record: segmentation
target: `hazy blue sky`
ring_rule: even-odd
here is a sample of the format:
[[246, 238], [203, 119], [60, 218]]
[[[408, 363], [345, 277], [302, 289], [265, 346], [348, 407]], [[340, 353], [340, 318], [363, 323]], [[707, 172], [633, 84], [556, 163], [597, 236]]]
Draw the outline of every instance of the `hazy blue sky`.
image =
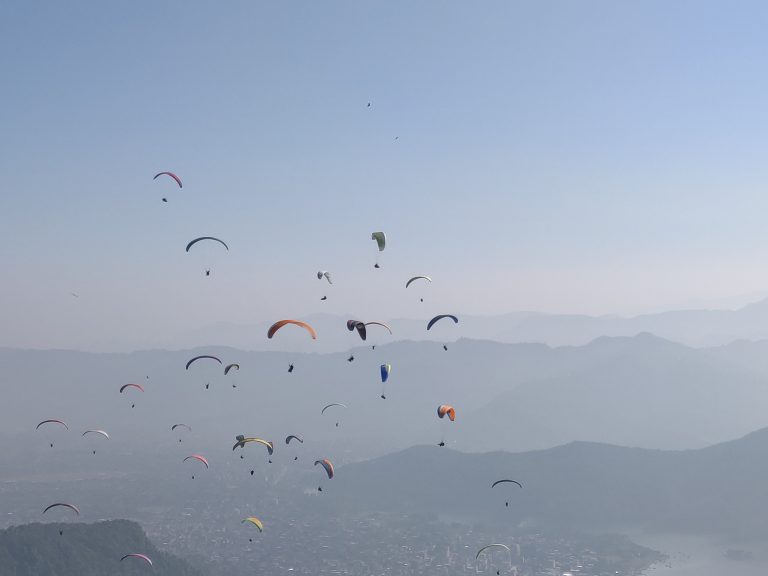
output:
[[[768, 81], [768, 6], [764, 2], [644, 1], [404, 1], [81, 2], [38, 2], [6, 1], [0, 7], [0, 71], [3, 81], [0, 114], [1, 345], [91, 347], [107, 341], [141, 343], [148, 335], [171, 334], [219, 320], [248, 322], [325, 311], [383, 317], [424, 316], [434, 311], [490, 314], [523, 309], [626, 314], [760, 293], [768, 289]], [[189, 238], [218, 234], [232, 247], [229, 254], [184, 254]], [[416, 273], [432, 274], [428, 306], [420, 306], [402, 287]], [[378, 271], [370, 232], [382, 229], [391, 240]], [[183, 191], [151, 177], [160, 170], [175, 170], [185, 181]], [[328, 302], [314, 274], [319, 267], [336, 273]]]

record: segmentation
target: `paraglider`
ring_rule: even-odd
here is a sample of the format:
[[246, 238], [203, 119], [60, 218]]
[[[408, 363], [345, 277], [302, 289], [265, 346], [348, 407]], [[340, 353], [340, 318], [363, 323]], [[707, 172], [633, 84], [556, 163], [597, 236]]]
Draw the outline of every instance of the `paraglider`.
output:
[[[427, 276], [414, 276], [407, 281], [405, 287], [408, 288], [414, 281], [422, 279], [428, 281], [429, 283], [433, 282], [431, 278]], [[423, 297], [421, 297], [419, 301], [423, 302]]]
[[380, 375], [382, 384], [382, 388], [381, 399], [387, 399], [384, 393], [385, 385], [388, 380], [391, 370], [391, 364], [381, 364], [380, 369]]
[[[174, 180], [178, 186], [180, 190], [183, 186], [181, 180], [177, 175], [171, 172], [160, 172], [153, 177], [153, 181], [154, 180], [163, 175], [167, 176]], [[167, 197], [162, 197], [162, 202], [167, 203], [168, 201]]]
[[294, 369], [294, 364], [290, 364], [288, 369], [288, 373], [292, 373]]
[[[191, 459], [196, 460], [200, 462], [205, 465], [206, 469], [209, 469], [209, 463], [207, 459], [201, 455], [197, 454], [193, 454], [191, 455], [186, 457], [183, 461], [184, 462]], [[192, 479], [196, 478], [194, 477], [196, 476], [192, 475]]]
[[[428, 331], [440, 320], [445, 318], [449, 318], [453, 320], [455, 324], [458, 324], [458, 319], [456, 316], [448, 314], [445, 314], [436, 316], [429, 321], [427, 325], [427, 329]], [[447, 351], [448, 349], [446, 344], [443, 344], [444, 351]]]
[[[484, 552], [487, 554], [492, 554], [489, 551], [496, 549], [502, 549], [507, 551], [510, 565], [511, 568], [512, 562], [512, 558], [511, 549], [507, 545], [494, 543], [483, 547], [479, 550], [476, 555], [476, 563]], [[496, 572], [497, 576], [501, 573], [497, 568]]]
[[357, 330], [361, 340], [365, 341], [367, 337], [367, 332], [365, 323], [353, 319], [349, 319], [346, 324], [347, 328], [350, 332]]
[[[518, 487], [522, 489], [523, 487], [521, 483], [517, 481], [509, 479], [504, 479], [493, 482], [491, 488], [493, 488], [500, 484], [508, 483], [517, 485]], [[508, 499], [505, 503], [505, 506], [508, 507], [509, 503]]]
[[[191, 432], [191, 427], [185, 424], [181, 423], [177, 423], [177, 424], [172, 425], [171, 430], [174, 431], [178, 428], [184, 428], [189, 432]], [[181, 444], [182, 440], [180, 436], [178, 440]]]
[[[334, 468], [332, 463], [328, 459], [316, 460], [313, 465], [316, 466], [319, 464], [323, 467], [326, 473], [329, 480], [333, 478], [334, 474]], [[318, 488], [318, 492], [322, 492], [322, 484]]]
[[[338, 403], [333, 403], [326, 405], [321, 411], [321, 415], [325, 413], [325, 411], [332, 407], [341, 407], [346, 409], [348, 407], [344, 404]], [[337, 420], [336, 425], [337, 428], [339, 426], [339, 422]]]
[[[134, 388], [138, 390], [143, 393], [145, 391], [142, 385], [138, 384], [129, 383], [129, 384], [122, 385], [119, 390], [120, 394], [124, 393], [125, 390], [130, 388]], [[131, 407], [133, 408], [135, 407], [135, 403], [133, 401]]]
[[[376, 241], [378, 247], [378, 251], [381, 252], [385, 249], [386, 243], [386, 236], [384, 232], [374, 232], [370, 235], [372, 240]], [[378, 257], [374, 266], [375, 268], [379, 268]]]
[[[228, 252], [229, 250], [228, 245], [222, 240], [218, 238], [210, 236], [202, 236], [194, 239], [187, 244], [185, 250], [188, 253], [193, 246], [198, 243], [204, 241], [216, 243], [221, 244]], [[210, 266], [206, 266], [205, 271], [205, 276], [208, 277], [210, 276], [211, 272]], [[203, 251], [206, 255], [211, 253]]]
[[[97, 434], [102, 436], [108, 440], [110, 439], [109, 435], [106, 431], [98, 429], [90, 429], [82, 433], [81, 437], [84, 437], [90, 433]], [[91, 452], [95, 455], [96, 454], [96, 450], [94, 448]]]
[[[294, 435], [290, 435], [286, 437], [285, 441], [286, 445], [290, 445], [291, 440], [295, 440], [302, 444], [304, 443], [303, 439], [298, 436]], [[294, 461], [298, 460], [298, 456], [294, 456]]]
[[[41, 421], [36, 427], [36, 430], [42, 426], [46, 424], [58, 424], [62, 426], [67, 430], [69, 430], [68, 426], [64, 421], [56, 419], [49, 419]], [[53, 448], [54, 444], [51, 440], [49, 443], [51, 448]]]
[[[185, 370], [189, 370], [192, 365], [196, 362], [202, 360], [211, 360], [216, 362], [220, 365], [223, 365], [223, 362], [218, 357], [211, 355], [199, 355], [192, 358], [187, 362], [185, 366]], [[210, 381], [208, 381], [205, 386], [206, 389], [209, 389]]]
[[[68, 509], [74, 512], [77, 516], [81, 515], [79, 509], [75, 505], [67, 503], [55, 503], [50, 505], [43, 510], [43, 514], [54, 508], [61, 507]], [[63, 530], [59, 530], [59, 535], [62, 536], [63, 534]]]
[[[455, 410], [452, 406], [448, 405], [440, 405], [437, 409], [437, 414], [440, 419], [444, 419], [446, 415], [451, 422], [455, 421], [456, 414]], [[442, 431], [443, 429], [441, 440], [438, 446], [443, 447], [445, 446], [445, 430], [443, 425]]]
[[142, 560], [151, 566], [153, 566], [153, 562], [152, 561], [149, 557], [143, 554], [135, 553], [131, 553], [123, 556], [120, 561], [122, 562], [128, 558], [136, 558]]
[[[232, 369], [235, 368], [238, 373], [240, 369], [240, 365], [236, 363], [232, 363], [228, 365], [227, 365], [224, 370], [224, 375], [227, 376]], [[232, 388], [236, 388], [237, 387], [236, 383], [236, 379], [232, 383]]]
[[274, 323], [269, 329], [267, 335], [269, 339], [273, 338], [276, 332], [284, 326], [288, 324], [292, 324], [300, 327], [305, 329], [310, 335], [313, 340], [317, 340], [317, 334], [314, 328], [307, 323], [301, 321], [295, 320], [286, 319]]

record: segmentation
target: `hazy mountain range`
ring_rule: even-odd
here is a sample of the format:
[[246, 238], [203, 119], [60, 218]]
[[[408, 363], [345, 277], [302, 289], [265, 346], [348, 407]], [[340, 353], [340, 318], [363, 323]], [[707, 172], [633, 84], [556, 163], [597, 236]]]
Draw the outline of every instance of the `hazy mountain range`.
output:
[[[341, 462], [373, 457], [418, 444], [446, 442], [449, 446], [469, 451], [540, 449], [578, 440], [667, 449], [695, 448], [738, 437], [768, 424], [768, 342], [738, 342], [717, 348], [691, 348], [646, 334], [628, 338], [600, 338], [585, 346], [552, 348], [541, 344], [511, 344], [466, 340], [450, 344], [447, 351], [433, 342], [402, 342], [352, 350], [356, 360], [348, 362], [348, 354], [305, 354], [278, 352], [248, 352], [225, 348], [108, 354], [0, 349], [0, 378], [6, 406], [12, 406], [0, 422], [0, 439], [10, 439], [10, 449], [46, 449], [53, 440], [61, 450], [89, 450], [97, 438], [80, 438], [80, 431], [100, 427], [111, 432], [110, 451], [147, 445], [153, 450], [178, 441], [178, 433], [171, 433], [170, 425], [181, 422], [193, 427], [185, 439], [198, 449], [229, 451], [236, 434], [257, 435], [280, 443], [290, 433], [304, 436], [306, 454], [329, 454]], [[188, 358], [203, 353], [219, 355], [224, 363], [238, 362], [242, 368], [225, 377], [221, 364], [205, 359], [184, 370]], [[437, 419], [436, 407], [444, 402], [457, 407], [456, 423]], [[35, 424], [47, 418], [63, 418], [72, 428], [71, 433], [47, 425], [36, 431]], [[385, 389], [380, 382], [379, 364], [391, 363], [392, 373]], [[130, 389], [120, 395], [120, 385], [131, 382], [142, 383], [146, 392]], [[333, 402], [346, 404], [347, 408], [334, 407], [321, 416], [321, 408]]]
[[[439, 325], [426, 332], [427, 319], [391, 319], [357, 318], [365, 321], [378, 320], [387, 322], [393, 330], [393, 337], [375, 327], [371, 328], [370, 339], [373, 344], [399, 340], [418, 340], [453, 341], [461, 337], [511, 343], [544, 343], [552, 346], [582, 345], [602, 336], [633, 336], [639, 333], [648, 332], [660, 337], [695, 347], [724, 345], [740, 339], [753, 340], [768, 339], [768, 298], [735, 310], [677, 310], [629, 317], [550, 314], [531, 312], [519, 312], [495, 316], [460, 315], [460, 325]], [[217, 344], [248, 350], [280, 350], [325, 352], [344, 351], [361, 343], [357, 335], [346, 331], [345, 323], [355, 315], [316, 314], [303, 318], [316, 328], [320, 336], [316, 342], [308, 343], [305, 334], [284, 332], [273, 340], [267, 340], [266, 333], [271, 321], [253, 324], [221, 322], [179, 334], [155, 343], [156, 347], [175, 349]]]
[[[731, 537], [765, 537], [768, 533], [768, 520], [764, 512], [768, 503], [768, 460], [768, 429], [764, 429], [737, 440], [691, 451], [662, 451], [620, 447], [603, 444], [577, 442], [547, 450], [513, 454], [501, 452], [470, 454], [428, 446], [417, 447], [370, 461], [345, 466], [339, 472], [325, 504], [334, 509], [362, 512], [391, 511], [434, 515], [442, 518], [472, 522], [486, 521], [590, 530], [621, 530], [674, 531], [721, 534]], [[509, 483], [490, 488], [493, 482], [504, 477], [522, 482], [523, 489]]]

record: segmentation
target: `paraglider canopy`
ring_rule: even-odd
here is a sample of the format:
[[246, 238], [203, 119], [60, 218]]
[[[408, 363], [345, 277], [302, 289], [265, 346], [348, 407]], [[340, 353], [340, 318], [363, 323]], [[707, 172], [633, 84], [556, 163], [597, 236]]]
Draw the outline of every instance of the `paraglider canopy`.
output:
[[450, 421], [455, 421], [456, 414], [455, 410], [452, 406], [448, 405], [440, 405], [437, 409], [437, 414], [442, 420], [447, 414]]
[[332, 479], [334, 475], [334, 468], [332, 463], [326, 459], [321, 460], [316, 460], [314, 463], [315, 467], [319, 464], [325, 469], [328, 479]]
[[258, 528], [259, 532], [263, 532], [263, 524], [258, 518], [254, 517], [247, 517], [240, 522], [243, 523], [249, 523], [253, 525], [257, 528]]
[[192, 246], [201, 241], [207, 240], [217, 242], [226, 248], [227, 252], [229, 250], [228, 245], [222, 240], [218, 238], [208, 236], [198, 237], [198, 238], [194, 239], [187, 244], [185, 251], [188, 252]]
[[193, 454], [187, 457], [182, 461], [186, 462], [187, 460], [194, 459], [204, 464], [207, 470], [209, 467], [209, 463], [207, 459], [201, 455], [197, 454]]
[[384, 251], [386, 244], [386, 236], [384, 232], [373, 232], [371, 236], [372, 240], [376, 241], [379, 251]]
[[120, 561], [122, 562], [124, 560], [128, 558], [137, 558], [142, 560], [149, 564], [150, 566], [154, 565], [151, 559], [147, 556], [143, 554], [135, 553], [131, 553], [123, 556]]
[[330, 408], [336, 406], [346, 408], [348, 407], [344, 404], [338, 403], [332, 403], [327, 405], [321, 410], [321, 414], [324, 414], [325, 411]]
[[175, 174], [171, 172], [161, 172], [157, 174], [153, 177], [153, 180], [156, 180], [159, 176], [164, 175], [168, 176], [174, 180], [177, 184], [179, 188], [183, 187], [181, 179]]
[[349, 319], [346, 324], [348, 330], [351, 331], [357, 330], [360, 337], [364, 342], [367, 337], [367, 332], [365, 323], [353, 319]]
[[122, 385], [119, 390], [120, 393], [123, 393], [126, 389], [130, 388], [134, 388], [137, 389], [142, 392], [145, 392], [143, 386], [139, 384], [130, 383], [128, 384]]
[[517, 481], [509, 479], [504, 479], [500, 480], [494, 481], [491, 487], [493, 488], [498, 485], [504, 483], [510, 483], [515, 484], [521, 488], [523, 488], [523, 487], [521, 483]]
[[373, 325], [380, 326], [386, 329], [390, 334], [391, 335], [393, 334], [392, 329], [386, 324], [382, 322], [374, 321], [373, 322], [369, 322], [365, 323], [365, 327]]
[[240, 369], [240, 365], [236, 363], [232, 363], [232, 364], [227, 365], [224, 370], [224, 375], [226, 376], [232, 368], [236, 368], [237, 371], [241, 370]]
[[284, 326], [288, 324], [293, 324], [305, 329], [310, 335], [313, 340], [317, 340], [317, 334], [314, 328], [307, 323], [301, 321], [295, 320], [288, 319], [284, 320], [281, 320], [275, 323], [269, 328], [267, 336], [270, 340], [274, 336], [276, 332]]
[[509, 553], [511, 559], [511, 549], [507, 545], [495, 543], [483, 547], [477, 552], [476, 556], [476, 560], [479, 559], [480, 555], [485, 551], [496, 548], [500, 548], [505, 550]]
[[326, 271], [318, 271], [317, 273], [317, 277], [320, 281], [324, 278], [325, 278], [329, 284], [333, 284], [331, 277], [330, 272]]
[[94, 433], [99, 434], [103, 436], [108, 439], [110, 438], [107, 432], [103, 430], [97, 429], [90, 429], [92, 430], [87, 430], [83, 432], [81, 436], [85, 436], [90, 433]]
[[203, 359], [210, 359], [215, 361], [219, 363], [219, 364], [223, 364], [221, 360], [217, 357], [210, 355], [200, 355], [192, 358], [186, 364], [185, 369], [188, 370], [191, 365], [197, 361]]
[[411, 278], [406, 282], [406, 287], [407, 289], [410, 285], [410, 284], [419, 279], [423, 279], [426, 280], [431, 283], [432, 281], [431, 277], [425, 276], [416, 276]]
[[430, 320], [427, 326], [427, 330], [430, 330], [433, 325], [442, 319], [449, 318], [453, 320], [456, 325], [459, 321], [457, 317], [453, 315], [446, 314], [436, 316]]
[[44, 514], [53, 508], [59, 507], [63, 507], [71, 510], [75, 512], [79, 517], [80, 513], [78, 507], [73, 504], [65, 503], [55, 503], [48, 506], [43, 510], [43, 514]]
[[69, 429], [67, 425], [64, 421], [56, 419], [48, 419], [39, 423], [36, 427], [36, 429], [38, 429], [43, 425], [49, 423], [56, 423], [64, 426], [68, 431]]
[[242, 435], [238, 435], [236, 438], [237, 442], [235, 444], [232, 449], [234, 451], [237, 447], [244, 448], [245, 444], [255, 442], [264, 445], [267, 449], [269, 455], [272, 455], [274, 451], [274, 444], [271, 442], [260, 438], [252, 437], [245, 437]]
[[300, 443], [304, 443], [303, 439], [298, 436], [294, 435], [290, 435], [286, 437], [285, 441], [286, 445], [290, 444], [291, 440], [295, 440], [299, 442]]

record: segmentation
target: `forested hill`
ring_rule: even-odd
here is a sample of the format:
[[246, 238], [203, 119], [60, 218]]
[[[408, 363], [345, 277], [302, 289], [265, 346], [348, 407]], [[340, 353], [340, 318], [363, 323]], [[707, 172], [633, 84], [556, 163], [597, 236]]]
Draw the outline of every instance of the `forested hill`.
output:
[[[149, 568], [154, 576], [204, 576], [204, 572], [181, 559], [159, 551], [148, 539], [141, 527], [136, 523], [124, 520], [112, 520], [92, 524], [74, 523], [29, 524], [13, 527], [0, 531], [0, 576], [102, 576], [106, 574], [132, 575], [147, 574]], [[132, 553], [146, 554], [152, 561], [154, 566], [139, 558], [131, 557], [121, 562], [121, 557]]]

